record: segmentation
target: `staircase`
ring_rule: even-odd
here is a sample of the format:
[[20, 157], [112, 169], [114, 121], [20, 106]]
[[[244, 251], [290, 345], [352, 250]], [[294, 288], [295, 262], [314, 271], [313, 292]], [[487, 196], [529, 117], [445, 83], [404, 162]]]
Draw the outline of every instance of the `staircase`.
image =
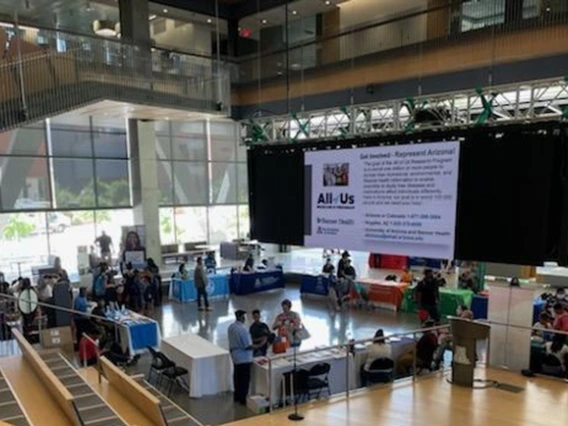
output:
[[57, 377], [74, 398], [75, 404], [80, 418], [84, 426], [127, 426], [119, 417], [115, 411], [109, 407], [107, 403], [92, 389], [77, 371], [61, 353], [46, 353], [39, 355], [48, 367]]
[[15, 426], [31, 426], [27, 419], [14, 395], [10, 386], [0, 369], [0, 422], [5, 422]]
[[192, 417], [169, 399], [145, 380], [143, 376], [133, 378], [150, 393], [160, 400], [163, 414], [167, 422], [168, 426], [199, 426], [200, 424]]

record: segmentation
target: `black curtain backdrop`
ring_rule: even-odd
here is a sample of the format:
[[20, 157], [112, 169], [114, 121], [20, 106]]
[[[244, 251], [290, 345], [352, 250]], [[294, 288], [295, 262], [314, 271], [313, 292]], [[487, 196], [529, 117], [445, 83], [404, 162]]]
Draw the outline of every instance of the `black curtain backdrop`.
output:
[[547, 260], [568, 264], [568, 156], [566, 130], [556, 123], [525, 126], [494, 128], [484, 128], [448, 133], [423, 133], [415, 136], [403, 135], [386, 138], [374, 138], [336, 142], [307, 144], [301, 146], [255, 147], [249, 150], [249, 182], [252, 237], [269, 243], [303, 245], [304, 227], [303, 215], [304, 209], [304, 150], [348, 148], [392, 144], [430, 142], [461, 139], [461, 147], [457, 213], [455, 259], [538, 265]]
[[304, 155], [302, 149], [292, 148], [264, 148], [259, 147], [248, 150], [249, 203], [251, 222], [251, 237], [267, 243], [294, 245], [303, 245], [304, 233]]
[[456, 259], [487, 261], [506, 263], [539, 265], [545, 260], [559, 260], [559, 242], [563, 196], [561, 188], [561, 175], [563, 143], [558, 131], [511, 131], [502, 135], [490, 134], [479, 134], [468, 137], [461, 146], [456, 235]]

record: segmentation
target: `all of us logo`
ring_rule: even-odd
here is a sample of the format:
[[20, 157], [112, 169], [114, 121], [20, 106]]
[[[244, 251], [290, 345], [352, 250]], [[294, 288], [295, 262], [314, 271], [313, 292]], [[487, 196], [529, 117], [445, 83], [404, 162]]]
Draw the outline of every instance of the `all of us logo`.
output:
[[320, 205], [335, 205], [339, 204], [346, 205], [350, 205], [354, 204], [354, 195], [348, 193], [344, 193], [334, 194], [330, 192], [326, 193], [320, 193], [318, 197], [317, 204]]

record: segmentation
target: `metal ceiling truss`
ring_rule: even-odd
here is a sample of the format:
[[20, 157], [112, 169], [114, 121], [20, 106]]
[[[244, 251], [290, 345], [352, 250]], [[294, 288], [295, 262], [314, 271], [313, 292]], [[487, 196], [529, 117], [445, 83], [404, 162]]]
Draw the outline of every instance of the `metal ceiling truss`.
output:
[[321, 141], [417, 132], [428, 130], [448, 130], [454, 128], [464, 129], [470, 127], [561, 120], [568, 120], [568, 77], [490, 87], [486, 89], [480, 88], [436, 95], [341, 107], [324, 110], [294, 113], [283, 116], [258, 117], [241, 122], [242, 130], [241, 142], [246, 145], [260, 145], [283, 144]]

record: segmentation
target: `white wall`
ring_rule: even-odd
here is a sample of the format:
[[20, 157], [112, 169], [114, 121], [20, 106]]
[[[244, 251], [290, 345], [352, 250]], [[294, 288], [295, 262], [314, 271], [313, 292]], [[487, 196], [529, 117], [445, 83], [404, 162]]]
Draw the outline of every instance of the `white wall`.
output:
[[427, 9], [428, 0], [351, 0], [346, 2], [339, 4], [341, 19], [341, 28], [344, 29], [356, 26], [361, 26], [362, 24], [384, 20], [385, 18]]
[[206, 55], [211, 55], [212, 51], [212, 29], [208, 26], [191, 23], [187, 23], [181, 26], [175, 27], [175, 21], [171, 19], [165, 19], [166, 23], [166, 30], [155, 35], [154, 28], [154, 21], [150, 24], [151, 36], [157, 46], [175, 49], [185, 50]]

